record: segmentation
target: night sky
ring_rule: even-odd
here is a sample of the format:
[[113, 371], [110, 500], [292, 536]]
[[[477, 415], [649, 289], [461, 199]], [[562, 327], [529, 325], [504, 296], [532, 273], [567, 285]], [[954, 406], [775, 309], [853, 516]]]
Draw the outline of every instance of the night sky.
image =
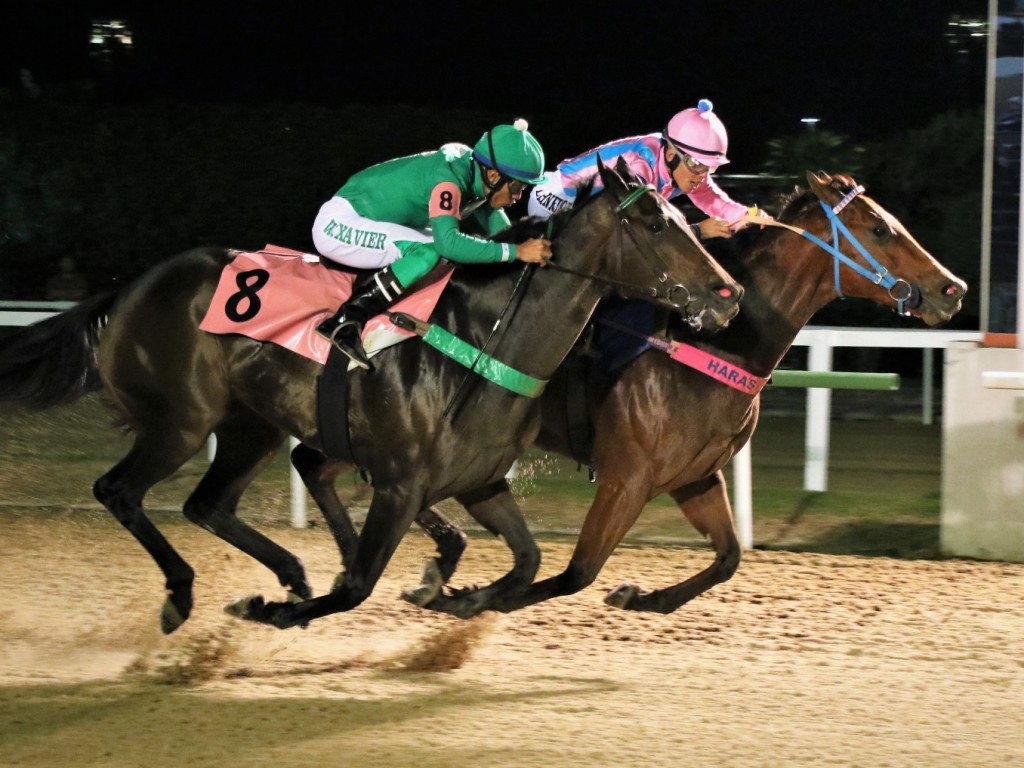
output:
[[887, 138], [898, 130], [922, 126], [935, 114], [984, 104], [984, 42], [959, 55], [943, 36], [951, 12], [987, 17], [987, 0], [897, 0], [681, 2], [417, 3], [410, 11], [388, 2], [315, 3], [304, 0], [148, 3], [93, 0], [60, 4], [41, 0], [15, 18], [2, 18], [3, 28], [20, 30], [0, 51], [5, 86], [15, 82], [20, 68], [28, 67], [42, 86], [92, 75], [86, 42], [90, 16], [127, 17], [132, 23], [136, 43], [130, 70], [121, 69], [113, 85], [125, 94], [158, 94], [188, 100], [389, 104], [402, 102], [445, 109], [463, 107], [529, 118], [538, 137], [560, 157], [614, 138], [661, 129], [672, 112], [710, 97], [730, 131], [733, 171], [750, 172], [767, 139], [799, 132], [801, 116], [820, 117], [820, 127], [863, 141]]

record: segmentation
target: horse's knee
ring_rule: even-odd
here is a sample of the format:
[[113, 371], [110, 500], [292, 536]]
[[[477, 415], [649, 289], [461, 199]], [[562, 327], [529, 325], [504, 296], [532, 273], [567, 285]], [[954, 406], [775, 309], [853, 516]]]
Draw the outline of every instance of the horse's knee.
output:
[[290, 455], [290, 461], [292, 465], [303, 479], [312, 478], [322, 467], [324, 463], [324, 455], [300, 443], [292, 451]]

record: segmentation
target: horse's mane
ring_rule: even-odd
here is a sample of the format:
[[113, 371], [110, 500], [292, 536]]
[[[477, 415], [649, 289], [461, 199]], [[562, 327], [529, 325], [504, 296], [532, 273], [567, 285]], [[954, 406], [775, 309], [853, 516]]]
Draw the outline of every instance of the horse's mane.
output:
[[492, 236], [491, 239], [497, 242], [520, 242], [528, 239], [542, 237], [553, 239], [561, 233], [568, 221], [594, 197], [593, 190], [595, 177], [591, 177], [579, 186], [573, 206], [560, 210], [547, 219], [535, 216], [527, 216], [516, 221], [508, 228]]
[[[819, 202], [817, 197], [808, 189], [797, 186], [791, 192], [780, 195], [778, 199], [777, 208], [779, 210], [778, 219], [787, 224], [800, 216], [808, 206]], [[832, 175], [831, 187], [844, 196], [856, 187], [857, 183], [852, 177], [842, 174]]]
[[[738, 278], [742, 279], [742, 256], [753, 252], [757, 245], [781, 234], [781, 229], [766, 226], [764, 230], [751, 224], [737, 232], [730, 238], [713, 238], [703, 243], [724, 268]], [[775, 218], [782, 223], [790, 224], [812, 211], [819, 205], [819, 199], [810, 188], [795, 185], [790, 191], [778, 193], [766, 209], [779, 211]], [[831, 186], [843, 196], [858, 184], [853, 178], [840, 174], [832, 177]]]
[[[559, 211], [546, 218], [535, 216], [526, 216], [515, 221], [507, 228], [488, 237], [493, 242], [514, 243], [536, 238], [556, 239], [570, 220], [586, 205], [597, 196], [593, 193], [594, 177], [579, 185], [573, 206]], [[458, 264], [458, 271], [463, 274], [484, 273], [493, 273], [497, 271], [507, 271], [510, 267], [517, 266], [514, 262], [492, 264]]]

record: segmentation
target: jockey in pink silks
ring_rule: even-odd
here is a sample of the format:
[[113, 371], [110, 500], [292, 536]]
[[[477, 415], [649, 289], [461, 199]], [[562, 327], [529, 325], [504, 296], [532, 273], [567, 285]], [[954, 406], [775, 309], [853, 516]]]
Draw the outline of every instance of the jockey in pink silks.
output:
[[749, 215], [770, 218], [755, 206], [748, 207], [730, 198], [712, 179], [714, 169], [727, 163], [728, 136], [724, 125], [714, 112], [710, 101], [702, 98], [696, 108], [685, 109], [672, 117], [663, 132], [629, 137], [610, 142], [559, 163], [556, 171], [547, 174], [547, 180], [533, 188], [528, 203], [528, 214], [545, 218], [574, 203], [577, 189], [584, 181], [593, 178], [596, 191], [601, 185], [597, 170], [597, 156], [606, 165], [613, 166], [621, 156], [640, 178], [653, 186], [667, 200], [686, 194], [692, 203], [710, 218], [691, 226], [698, 239], [729, 236], [747, 223], [744, 219]]

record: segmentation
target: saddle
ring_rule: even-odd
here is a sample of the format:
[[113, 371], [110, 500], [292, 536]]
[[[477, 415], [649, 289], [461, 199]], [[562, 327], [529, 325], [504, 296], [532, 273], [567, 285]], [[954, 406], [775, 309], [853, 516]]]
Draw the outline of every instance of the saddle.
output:
[[[224, 267], [211, 303], [199, 326], [201, 330], [216, 334], [238, 334], [260, 341], [273, 343], [321, 364], [326, 364], [333, 345], [316, 331], [318, 325], [333, 314], [350, 296], [363, 271], [346, 270], [324, 261], [317, 255], [268, 244], [263, 250], [251, 252], [234, 251], [232, 260]], [[390, 311], [403, 312], [421, 320], [428, 318], [451, 275], [452, 265], [444, 262], [417, 284], [423, 287], [410, 292], [392, 307]], [[363, 344], [369, 356], [416, 335], [391, 323], [385, 314], [366, 322], [363, 335]]]

